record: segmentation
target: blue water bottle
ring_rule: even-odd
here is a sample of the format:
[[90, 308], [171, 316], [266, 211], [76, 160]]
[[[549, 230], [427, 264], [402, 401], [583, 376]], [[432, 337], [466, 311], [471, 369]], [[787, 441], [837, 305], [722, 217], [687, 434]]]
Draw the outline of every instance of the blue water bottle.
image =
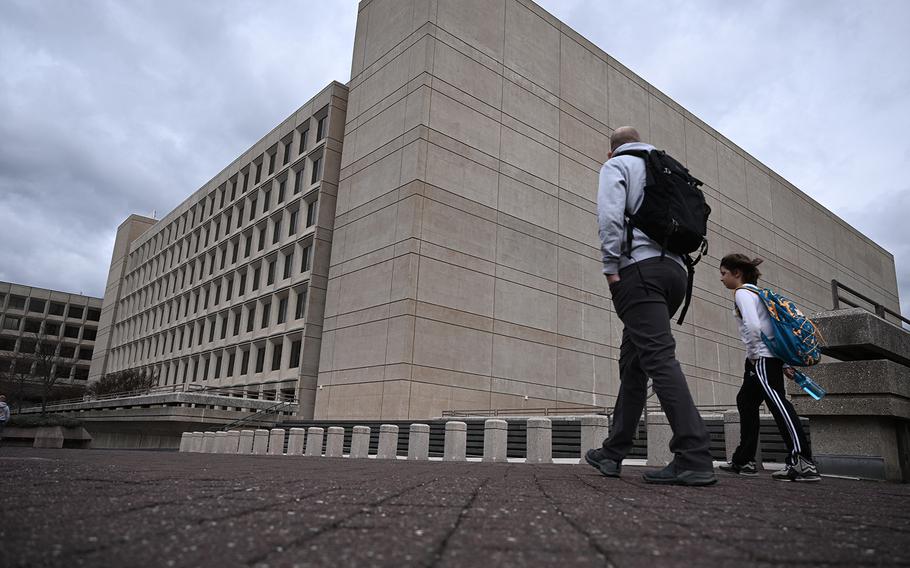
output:
[[800, 387], [815, 400], [819, 400], [827, 394], [824, 388], [819, 385], [809, 377], [797, 369], [794, 369], [795, 373], [793, 378]]

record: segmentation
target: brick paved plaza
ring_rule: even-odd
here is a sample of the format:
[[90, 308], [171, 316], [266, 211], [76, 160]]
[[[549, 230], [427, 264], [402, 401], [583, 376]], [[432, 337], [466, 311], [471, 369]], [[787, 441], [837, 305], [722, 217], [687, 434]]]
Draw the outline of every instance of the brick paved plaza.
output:
[[789, 565], [894, 566], [910, 564], [910, 486], [829, 478], [813, 486], [774, 482], [766, 473], [757, 480], [724, 475], [717, 486], [702, 489], [645, 486], [639, 479], [643, 468], [626, 467], [622, 480], [605, 479], [587, 466], [384, 461], [274, 456], [241, 456], [139, 451], [49, 450], [0, 447], [0, 566], [482, 566], [766, 566]]

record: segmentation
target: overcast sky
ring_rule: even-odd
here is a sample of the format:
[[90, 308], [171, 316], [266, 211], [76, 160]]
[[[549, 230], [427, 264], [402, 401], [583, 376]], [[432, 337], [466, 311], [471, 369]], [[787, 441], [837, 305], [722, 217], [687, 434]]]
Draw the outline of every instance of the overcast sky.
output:
[[[116, 228], [131, 213], [160, 216], [172, 209], [330, 81], [348, 81], [356, 12], [356, 0], [241, 1], [237, 0], [0, 0], [0, 280], [102, 296]], [[904, 314], [910, 313], [910, 71], [910, 1], [783, 0], [730, 1], [540, 0], [539, 4], [895, 255]]]

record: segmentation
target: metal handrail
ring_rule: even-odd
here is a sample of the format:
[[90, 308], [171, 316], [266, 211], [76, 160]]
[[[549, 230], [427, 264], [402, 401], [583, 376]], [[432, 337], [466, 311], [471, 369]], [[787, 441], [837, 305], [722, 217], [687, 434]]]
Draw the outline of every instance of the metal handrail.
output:
[[227, 431], [249, 422], [251, 422], [259, 417], [273, 414], [277, 414], [281, 412], [281, 407], [289, 407], [293, 405], [293, 402], [285, 401], [281, 401], [271, 406], [264, 409], [260, 409], [251, 413], [224, 426], [217, 426], [209, 429], [209, 431]]
[[886, 319], [886, 315], [891, 315], [897, 318], [906, 324], [910, 324], [910, 320], [899, 313], [892, 310], [836, 280], [832, 278], [831, 283], [833, 310], [840, 310], [840, 302], [856, 308], [861, 308], [863, 307], [854, 302], [841, 296], [839, 290], [843, 290], [865, 301], [873, 306], [873, 310], [876, 315], [882, 319]]

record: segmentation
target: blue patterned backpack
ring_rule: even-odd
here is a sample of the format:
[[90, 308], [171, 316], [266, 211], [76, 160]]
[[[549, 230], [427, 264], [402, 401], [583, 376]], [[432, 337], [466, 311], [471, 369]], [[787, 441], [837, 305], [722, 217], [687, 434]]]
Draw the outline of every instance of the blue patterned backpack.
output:
[[760, 337], [775, 357], [792, 366], [809, 366], [817, 364], [821, 358], [820, 341], [821, 335], [813, 322], [803, 314], [791, 300], [768, 289], [764, 289], [752, 284], [746, 284], [741, 287], [757, 294], [768, 311], [775, 334], [775, 338], [768, 338], [763, 332]]

